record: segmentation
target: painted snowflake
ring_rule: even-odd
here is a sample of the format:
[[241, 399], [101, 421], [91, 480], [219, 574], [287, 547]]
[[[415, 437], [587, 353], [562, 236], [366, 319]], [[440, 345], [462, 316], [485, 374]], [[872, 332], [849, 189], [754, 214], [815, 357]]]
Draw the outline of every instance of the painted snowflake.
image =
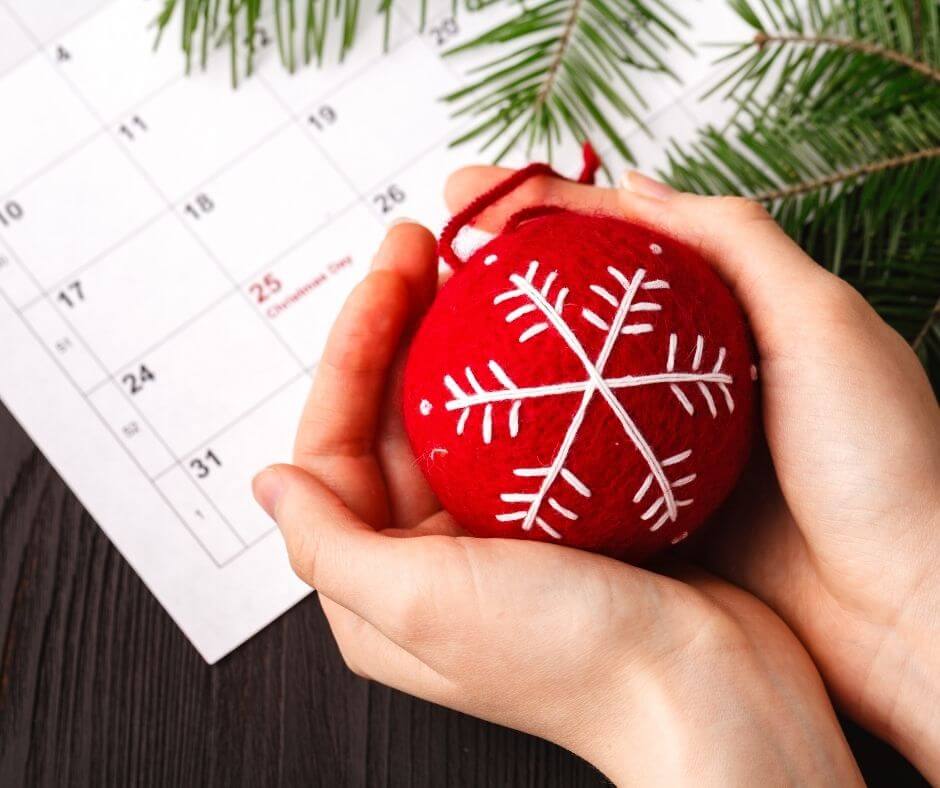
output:
[[[682, 428], [682, 420], [716, 420], [735, 412], [735, 378], [725, 345], [706, 341], [707, 331], [688, 331], [688, 320], [674, 331], [659, 318], [670, 297], [671, 282], [661, 274], [650, 273], [663, 250], [659, 243], [648, 243], [651, 265], [607, 265], [573, 290], [566, 286], [560, 268], [533, 260], [511, 272], [503, 270], [503, 284], [488, 300], [492, 316], [512, 332], [513, 351], [503, 335], [496, 338], [489, 358], [476, 351], [474, 364], [447, 370], [440, 380], [446, 393], [443, 398], [422, 398], [417, 408], [424, 417], [444, 406], [455, 441], [474, 440], [474, 456], [501, 478], [497, 502], [485, 501], [489, 517], [501, 529], [539, 530], [552, 539], [569, 542], [582, 519], [595, 517], [599, 509], [633, 505], [636, 513], [618, 515], [623, 519], [636, 518], [650, 534], [670, 524], [669, 541], [676, 543], [686, 536], [681, 513], [693, 510], [703, 463], [710, 461], [701, 441], [681, 445], [680, 429], [666, 430], [663, 419]], [[593, 441], [609, 436], [627, 455], [606, 460], [623, 463], [624, 471], [606, 471], [599, 483], [592, 475], [598, 451], [588, 458], [589, 446], [574, 463], [588, 418], [593, 418]], [[541, 365], [521, 382], [519, 372], [532, 366], [533, 353], [546, 336], [555, 339], [550, 352], [564, 352], [566, 363]], [[634, 356], [649, 363], [650, 369], [623, 369]], [[657, 410], [631, 406], [629, 401], [647, 402], [653, 392]], [[438, 450], [445, 461], [458, 444], [442, 443]], [[499, 255], [491, 254], [482, 261], [488, 267], [499, 263]], [[642, 353], [632, 353], [630, 343], [642, 343]], [[554, 379], [543, 379], [542, 370], [557, 372]], [[704, 426], [689, 433], [702, 437]], [[514, 446], [532, 447], [528, 453]]]

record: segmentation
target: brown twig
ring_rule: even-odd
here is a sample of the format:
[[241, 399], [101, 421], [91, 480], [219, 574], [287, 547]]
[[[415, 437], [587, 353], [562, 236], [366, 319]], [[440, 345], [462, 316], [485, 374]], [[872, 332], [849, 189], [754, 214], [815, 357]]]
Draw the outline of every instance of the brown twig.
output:
[[911, 343], [912, 350], [917, 351], [926, 338], [933, 324], [940, 316], [940, 299], [938, 299], [921, 329]]
[[575, 0], [567, 19], [551, 62], [546, 79], [539, 91], [533, 104], [532, 113], [533, 118], [545, 102], [553, 89], [562, 62], [566, 53], [583, 4], [584, 0]]
[[752, 195], [752, 199], [761, 202], [768, 202], [809, 192], [859, 177], [912, 164], [919, 161], [940, 157], [940, 146], [937, 146], [891, 158], [873, 162], [833, 173], [826, 176], [796, 184], [777, 190], [767, 191]]
[[846, 38], [820, 35], [784, 34], [775, 34], [757, 33], [754, 38], [754, 43], [759, 47], [774, 43], [785, 43], [802, 44], [812, 46], [831, 46], [855, 51], [881, 58], [907, 67], [921, 74], [934, 81], [940, 82], [940, 69], [934, 68], [930, 65], [900, 52], [873, 43]]

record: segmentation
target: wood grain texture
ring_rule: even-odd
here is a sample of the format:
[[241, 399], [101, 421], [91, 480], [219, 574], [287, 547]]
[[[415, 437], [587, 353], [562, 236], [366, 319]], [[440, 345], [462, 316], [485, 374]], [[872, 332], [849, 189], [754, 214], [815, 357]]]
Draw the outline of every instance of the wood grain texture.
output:
[[[437, 707], [354, 677], [345, 670], [315, 598], [305, 600], [213, 668], [206, 665], [5, 409], [0, 405], [0, 783], [1, 787], [61, 785], [130, 786], [595, 786], [608, 784], [597, 771], [567, 752], [539, 740]], [[916, 772], [886, 746], [851, 726], [848, 733], [871, 785], [919, 784]]]

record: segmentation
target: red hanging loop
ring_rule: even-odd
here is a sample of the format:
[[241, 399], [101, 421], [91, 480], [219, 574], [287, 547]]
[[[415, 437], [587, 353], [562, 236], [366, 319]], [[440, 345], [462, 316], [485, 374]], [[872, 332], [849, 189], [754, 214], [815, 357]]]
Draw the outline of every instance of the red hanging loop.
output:
[[[441, 234], [438, 246], [438, 253], [455, 272], [466, 263], [455, 251], [453, 245], [459, 231], [490, 206], [510, 193], [531, 178], [544, 175], [565, 179], [546, 163], [533, 163], [517, 171], [472, 201], [463, 209], [452, 217]], [[585, 142], [582, 149], [583, 166], [576, 182], [583, 184], [593, 184], [596, 172], [602, 162], [589, 142]]]
[[596, 152], [590, 142], [585, 141], [582, 147], [583, 167], [576, 182], [583, 184], [593, 185], [595, 181], [595, 176], [602, 163]]

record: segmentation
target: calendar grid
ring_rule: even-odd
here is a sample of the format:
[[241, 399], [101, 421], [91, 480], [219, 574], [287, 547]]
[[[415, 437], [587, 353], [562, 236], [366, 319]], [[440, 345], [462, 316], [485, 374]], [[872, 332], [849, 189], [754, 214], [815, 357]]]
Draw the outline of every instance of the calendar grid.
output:
[[[112, 122], [106, 122], [101, 114], [75, 86], [69, 76], [56, 69], [58, 75], [98, 124], [95, 131], [40, 168], [7, 192], [14, 195], [100, 138], [111, 141], [140, 176], [161, 199], [164, 206], [127, 233], [48, 286], [44, 286], [22, 263], [17, 263], [29, 276], [39, 294], [22, 306], [13, 305], [20, 317], [36, 335], [25, 313], [41, 303], [48, 303], [106, 377], [84, 390], [69, 375], [70, 379], [108, 430], [122, 445], [140, 471], [152, 484], [164, 500], [170, 501], [155, 482], [175, 468], [182, 468], [184, 457], [211, 443], [310, 371], [270, 323], [253, 307], [243, 289], [251, 280], [308, 241], [330, 223], [366, 201], [365, 192], [357, 187], [309, 130], [303, 111], [295, 112], [261, 73], [255, 76], [286, 114], [286, 118], [194, 185], [181, 192], [178, 200], [172, 200], [137, 161], [134, 154], [114, 140], [111, 126], [121, 118], [131, 117], [148, 102], [180, 81], [181, 76], [167, 80], [114, 115]], [[252, 311], [296, 362], [299, 370], [224, 426], [186, 452], [175, 452], [116, 379], [119, 370], [133, 365], [180, 334], [233, 295], [236, 289]], [[319, 154], [341, 177], [355, 197], [312, 230], [254, 270], [250, 276], [238, 279], [229, 272], [209, 246], [179, 213], [175, 203], [186, 199], [185, 194], [195, 194], [283, 131], [295, 123]], [[173, 216], [229, 282], [229, 289], [192, 314], [143, 351], [112, 369], [108, 368], [52, 296], [169, 215]], [[171, 463], [155, 473], [148, 473], [102, 415], [90, 397], [107, 385], [115, 386], [138, 419], [172, 459]], [[185, 516], [170, 502], [172, 509], [203, 550], [217, 566], [224, 566], [250, 547], [205, 490], [186, 474], [194, 489], [241, 544], [243, 549], [225, 561], [219, 560], [190, 527]], [[307, 106], [319, 104], [385, 58], [381, 53], [345, 79], [340, 80]], [[416, 155], [375, 182], [376, 186], [403, 171], [440, 145], [445, 138], [435, 140]], [[31, 33], [22, 20], [17, 20], [33, 41], [37, 51], [52, 60], [39, 38]], [[75, 22], [76, 27], [102, 10], [105, 6]], [[409, 41], [406, 36], [391, 49], [396, 49]], [[382, 225], [375, 212], [368, 212]]]
[[[56, 365], [75, 390], [83, 399], [105, 429], [123, 449], [142, 476], [149, 479], [149, 476], [135, 455], [120, 438], [91, 400], [74, 380], [68, 370], [55, 355], [22, 312], [9, 298], [1, 288], [0, 294], [10, 309], [17, 313], [25, 327]], [[176, 516], [189, 534], [206, 555], [218, 568], [222, 568], [227, 562], [220, 562], [188, 523], [186, 519], [164, 492], [151, 479], [151, 487]], [[243, 551], [248, 547], [228, 522], [222, 518], [235, 537], [243, 543]], [[28, 269], [16, 260], [27, 276], [32, 277]], [[15, 251], [10, 254], [16, 259]], [[146, 425], [146, 419], [140, 418]], [[76, 339], [82, 340], [76, 335]]]
[[[187, 233], [203, 250], [230, 282], [233, 288], [238, 290], [250, 307], [250, 302], [239, 286], [237, 281], [213, 251], [193, 229], [189, 223], [179, 216], [174, 203], [159, 186], [149, 172], [141, 166], [135, 157], [122, 146], [118, 145], [126, 158], [163, 201], [167, 213], [175, 217]], [[109, 128], [93, 106], [89, 104], [85, 98], [68, 77], [63, 75], [63, 79], [70, 87], [75, 95], [82, 101], [104, 130]], [[259, 316], [265, 328], [273, 333], [277, 339], [295, 359], [302, 370], [303, 363], [293, 350], [271, 326]], [[252, 313], [257, 315], [256, 310], [252, 309]]]
[[[439, 99], [463, 78], [469, 61], [441, 60], [441, 47], [499, 17], [489, 12], [453, 20], [449, 2], [437, 0], [420, 29], [410, 10], [396, 7], [389, 51], [380, 51], [381, 28], [362, 17], [364, 40], [342, 68], [292, 78], [282, 72], [273, 45], [260, 47], [256, 73], [233, 94], [214, 61], [207, 74], [186, 79], [170, 41], [154, 56], [146, 45], [153, 0], [76, 0], [47, 6], [27, 0], [0, 0], [0, 58], [0, 95], [10, 133], [0, 153], [0, 297], [0, 319], [17, 338], [0, 375], [0, 393], [158, 597], [212, 662], [306, 593], [290, 571], [272, 521], [251, 501], [250, 480], [261, 466], [290, 457], [290, 439], [324, 341], [349, 289], [364, 273], [381, 231], [392, 219], [409, 214], [433, 226], [447, 217], [439, 194], [443, 173], [474, 158], [446, 146], [474, 121], [451, 117]], [[645, 165], [662, 153], [641, 131], [647, 124], [658, 138], [682, 135], [687, 124], [709, 116], [692, 103], [709, 70], [678, 54], [676, 68], [689, 88], [657, 83], [640, 123], [623, 123], [624, 136]], [[719, 29], [718, 0], [704, 0], [713, 29]], [[102, 460], [101, 468], [84, 460], [92, 446]]]
[[[431, 52], [436, 58], [440, 54], [432, 49], [425, 38], [422, 34], [421, 27], [399, 5], [393, 5], [392, 10], [398, 16], [405, 21], [413, 33], [417, 35], [421, 40], [425, 49]], [[460, 80], [464, 75], [453, 65], [453, 61], [441, 56], [440, 60], [453, 77]]]
[[[33, 33], [9, 4], [0, 0], [10, 16], [34, 44], [35, 50], [26, 55], [14, 64], [1, 72], [0, 77], [7, 75], [38, 54], [43, 54], [52, 40], [65, 38], [70, 33], [103, 12], [109, 7], [107, 3], [82, 16], [53, 37], [43, 41]], [[100, 136], [109, 134], [110, 125], [105, 128], [99, 128], [69, 148], [45, 163], [41, 168], [33, 172], [27, 177], [6, 190], [6, 195], [14, 194], [73, 156]], [[135, 109], [158, 95], [183, 79], [182, 75], [177, 74], [136, 100], [133, 104], [115, 115], [115, 118], [132, 113]]]
[[[75, 327], [28, 268], [17, 259], [19, 266], [43, 293], [42, 298], [48, 301], [75, 338], [104, 373], [109, 381], [117, 385], [127, 403], [140, 421], [174, 461], [172, 467], [182, 467], [182, 461], [125, 390], [116, 381], [113, 374], [102, 361], [79, 331]], [[152, 178], [122, 146], [117, 146], [140, 175], [163, 200], [165, 210], [153, 221], [157, 221], [165, 212], [173, 215], [230, 282], [233, 290], [237, 290], [244, 300], [248, 301], [247, 296], [214, 254], [178, 214], [173, 205], [158, 187]], [[226, 561], [221, 563], [196, 534], [173, 504], [169, 504], [187, 530], [212, 561], [220, 568], [248, 549], [247, 543], [209, 495], [198, 487], [190, 476], [186, 476], [200, 498], [206, 501], [215, 514], [241, 545], [242, 549]], [[59, 75], [99, 124], [99, 133], [109, 134], [109, 127], [97, 111], [76, 88], [69, 78], [57, 71]], [[249, 302], [249, 308], [284, 347], [297, 363], [301, 371], [293, 380], [307, 372], [301, 360], [283, 339], [257, 312]], [[85, 400], [116, 439], [120, 440], [92, 402], [63, 368], [70, 380]], [[161, 497], [169, 503], [167, 497], [156, 483], [156, 479], [147, 474], [133, 453], [127, 450], [137, 468], [141, 471]], [[44, 51], [42, 44], [9, 7], [8, 12], [15, 18], [35, 43], [38, 51]], [[12, 305], [35, 336], [35, 331], [21, 310]], [[7, 242], [13, 256], [19, 258], [11, 244]], [[197, 508], [196, 515], [201, 517], [201, 513]]]
[[[247, 284], [313, 237], [331, 222], [361, 204], [367, 204], [366, 194], [408, 170], [436, 149], [452, 135], [451, 131], [377, 179], [366, 189], [359, 188], [310, 129], [306, 116], [330, 96], [375, 66], [386, 56], [380, 54], [306, 104], [304, 109], [295, 111], [261, 72], [255, 78], [285, 113], [285, 120], [276, 124], [194, 185], [180, 190], [179, 197], [171, 198], [125, 146], [114, 141], [111, 127], [119, 118], [132, 116], [150, 101], [180, 81], [183, 77], [175, 76], [137, 99], [107, 122], [76, 87], [69, 76], [56, 69], [58, 75], [98, 123], [98, 129], [16, 186], [10, 193], [20, 190], [100, 137], [110, 140], [139, 175], [161, 199], [162, 207], [120, 239], [81, 264], [46, 288], [29, 272], [40, 294], [21, 307], [14, 307], [28, 324], [25, 313], [39, 303], [50, 302], [61, 319], [106, 375], [104, 379], [81, 392], [95, 412], [101, 416], [90, 397], [107, 384], [116, 386], [137, 416], [166, 451], [172, 462], [156, 472], [147, 472], [128, 450], [140, 470], [159, 492], [156, 482], [172, 470], [183, 466], [183, 459], [211, 444], [309, 372], [308, 368], [275, 327], [254, 307], [244, 290]], [[181, 334], [237, 292], [249, 308], [295, 361], [299, 369], [223, 426], [184, 452], [175, 452], [115, 379], [116, 371], [110, 371], [52, 298], [53, 293], [92, 268], [168, 215], [172, 216], [213, 263], [228, 282], [229, 288], [164, 334], [161, 338], [115, 368], [119, 370], [137, 363]], [[232, 274], [186, 218], [180, 215], [177, 203], [186, 200], [186, 195], [196, 194], [282, 133], [292, 125], [296, 125], [321, 158], [338, 174], [354, 196], [318, 226], [253, 270], [250, 276], [239, 278]], [[223, 566], [246, 549], [248, 544], [217, 506], [209, 492], [198, 487], [193, 479], [187, 476], [194, 488], [241, 544], [243, 550], [221, 563], [200, 540], [196, 540], [218, 566]], [[398, 10], [398, 15], [425, 49], [430, 49], [406, 14]], [[45, 46], [18, 20], [41, 53]], [[406, 36], [393, 46], [393, 50], [414, 39]], [[76, 22], [75, 27], [102, 10], [104, 6]], [[685, 114], [692, 117], [681, 98], [677, 102]], [[186, 528], [195, 535], [183, 516], [173, 507]], [[383, 224], [373, 208], [368, 214]], [[456, 77], [452, 65], [447, 68]]]
[[[253, 76], [281, 106], [287, 115], [286, 119], [263, 134], [260, 138], [173, 198], [161, 194], [164, 200], [170, 202], [170, 212], [176, 212], [178, 203], [186, 200], [187, 195], [197, 194], [222, 175], [230, 171], [242, 161], [293, 125], [298, 126], [330, 165], [345, 181], [356, 196], [350, 200], [289, 247], [256, 268], [250, 276], [241, 279], [237, 286], [242, 287], [293, 249], [313, 237], [327, 225], [359, 204], [365, 202], [365, 192], [355, 188], [345, 172], [311, 135], [304, 119], [306, 111], [294, 112], [260, 72]], [[185, 80], [185, 76], [178, 75], [124, 108], [105, 121], [88, 104], [67, 78], [63, 79], [99, 122], [100, 128], [7, 190], [0, 196], [9, 198], [30, 185], [99, 138], [112, 139], [112, 127], [121, 118], [132, 116], [146, 104], [162, 92]], [[162, 208], [126, 234], [46, 287], [40, 287], [40, 293], [24, 307], [40, 301], [48, 294], [59, 289], [103, 260], [166, 216], [166, 209]], [[389, 54], [400, 48], [408, 39], [403, 39], [390, 46], [388, 52], [380, 53], [344, 78], [336, 82], [306, 106], [311, 107], [326, 100], [379, 63]], [[72, 29], [104, 10], [108, 6], [103, 6], [75, 23]], [[423, 153], [408, 163], [412, 163], [442, 143], [443, 139], [438, 139]], [[37, 48], [29, 57], [42, 52], [45, 46], [30, 33]], [[384, 179], [379, 179], [369, 188], [376, 188]], [[155, 191], [159, 191], [148, 176], [148, 181]], [[130, 156], [130, 161], [140, 171], [135, 160]], [[384, 177], [394, 177], [399, 170]], [[18, 20], [25, 31], [29, 30]]]
[[[45, 41], [41, 41], [10, 6], [6, 0], [0, 0], [0, 2], [22, 31], [26, 35], [35, 43], [38, 49], [43, 48], [51, 42], [52, 37]], [[57, 33], [57, 37], [62, 37], [104, 11], [108, 5], [104, 4], [82, 15]], [[34, 56], [36, 52], [31, 52], [10, 64], [0, 73], [1, 77], [17, 68]]]
[[[200, 448], [210, 445], [259, 409], [267, 404], [295, 383], [311, 374], [311, 370], [305, 369], [285, 382], [279, 385], [234, 418], [187, 451], [181, 452], [182, 456], [193, 456]], [[175, 468], [180, 463], [174, 462], [148, 477], [153, 481], [157, 481]]]
[[[350, 203], [350, 208], [364, 200], [364, 196], [356, 187], [342, 168], [340, 168], [334, 159], [326, 150], [309, 132], [308, 125], [299, 113], [294, 113], [290, 107], [271, 86], [260, 72], [257, 76], [259, 81], [271, 97], [279, 104], [290, 119], [287, 125], [296, 124], [301, 130], [308, 141], [317, 149], [319, 153], [334, 171], [341, 177], [355, 197]], [[325, 96], [318, 98], [317, 103], [323, 102]]]

